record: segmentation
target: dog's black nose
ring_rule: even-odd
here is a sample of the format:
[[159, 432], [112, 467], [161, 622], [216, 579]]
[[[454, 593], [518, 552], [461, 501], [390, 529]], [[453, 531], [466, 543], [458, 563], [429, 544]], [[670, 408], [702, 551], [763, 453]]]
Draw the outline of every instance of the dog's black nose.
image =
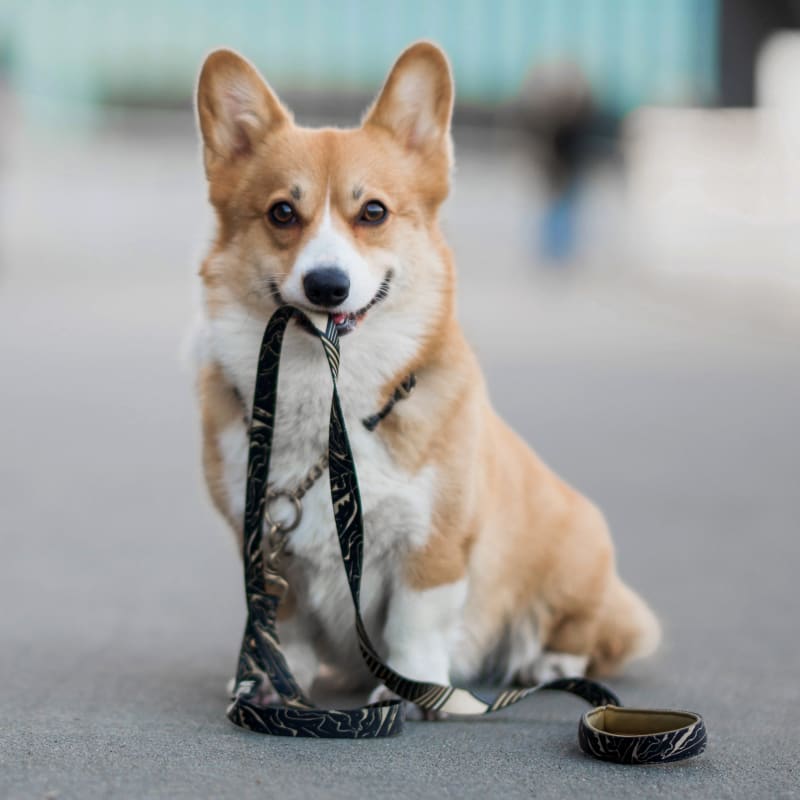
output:
[[350, 285], [349, 277], [344, 271], [336, 267], [318, 267], [308, 272], [303, 279], [305, 293], [310, 302], [316, 305], [326, 307], [333, 307], [339, 305], [348, 297]]

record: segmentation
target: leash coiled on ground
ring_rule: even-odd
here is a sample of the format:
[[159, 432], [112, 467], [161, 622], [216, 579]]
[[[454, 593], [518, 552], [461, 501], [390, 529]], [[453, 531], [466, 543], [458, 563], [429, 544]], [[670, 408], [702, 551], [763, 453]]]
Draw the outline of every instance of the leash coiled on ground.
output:
[[[248, 616], [238, 662], [233, 700], [227, 710], [227, 717], [238, 726], [255, 732], [285, 736], [328, 738], [376, 738], [399, 734], [404, 722], [403, 699], [430, 711], [456, 716], [472, 716], [496, 712], [541, 691], [563, 691], [582, 698], [595, 708], [581, 718], [580, 741], [584, 750], [598, 757], [629, 763], [676, 760], [700, 753], [705, 745], [705, 729], [701, 718], [688, 712], [660, 712], [662, 730], [648, 730], [646, 720], [638, 716], [639, 727], [635, 734], [622, 734], [624, 742], [617, 742], [608, 719], [627, 719], [628, 709], [621, 709], [618, 697], [604, 685], [585, 678], [566, 678], [532, 687], [503, 690], [489, 701], [466, 689], [406, 679], [382, 661], [368, 637], [359, 608], [364, 542], [361, 500], [356, 470], [337, 389], [339, 345], [335, 326], [329, 316], [325, 330], [319, 330], [304, 312], [290, 306], [280, 306], [268, 322], [260, 348], [250, 429], [243, 548], [243, 559]], [[297, 684], [281, 650], [276, 627], [278, 608], [286, 588], [286, 583], [264, 556], [262, 544], [282, 342], [287, 325], [294, 318], [321, 341], [333, 381], [329, 434], [329, 473], [332, 504], [343, 563], [355, 610], [355, 624], [361, 653], [370, 672], [403, 700], [388, 700], [353, 709], [335, 710], [317, 708]], [[257, 700], [267, 682], [281, 698], [282, 705], [262, 705]], [[690, 714], [677, 730], [667, 716], [672, 713]], [[603, 716], [597, 716], [603, 708], [616, 709]]]

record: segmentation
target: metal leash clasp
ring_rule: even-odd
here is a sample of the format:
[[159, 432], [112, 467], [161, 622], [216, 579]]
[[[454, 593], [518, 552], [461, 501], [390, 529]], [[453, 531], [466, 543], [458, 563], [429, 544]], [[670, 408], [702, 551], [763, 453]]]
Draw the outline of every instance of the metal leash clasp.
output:
[[[264, 518], [266, 525], [266, 542], [264, 564], [269, 592], [282, 598], [288, 589], [288, 583], [278, 570], [278, 564], [288, 542], [288, 535], [298, 527], [302, 519], [302, 501], [305, 495], [322, 475], [328, 465], [328, 455], [326, 451], [311, 468], [298, 486], [291, 490], [268, 487], [265, 497]], [[274, 506], [278, 500], [284, 500], [290, 503], [288, 519], [278, 519]]]
[[[297, 528], [302, 518], [302, 505], [301, 500], [295, 493], [285, 490], [279, 490], [269, 489], [266, 494], [264, 518], [267, 525], [266, 540], [266, 553], [264, 561], [268, 593], [283, 598], [288, 590], [288, 583], [278, 570], [278, 564], [288, 541], [288, 534]], [[280, 498], [288, 499], [291, 503], [292, 516], [287, 520], [276, 519], [270, 509], [271, 504]]]

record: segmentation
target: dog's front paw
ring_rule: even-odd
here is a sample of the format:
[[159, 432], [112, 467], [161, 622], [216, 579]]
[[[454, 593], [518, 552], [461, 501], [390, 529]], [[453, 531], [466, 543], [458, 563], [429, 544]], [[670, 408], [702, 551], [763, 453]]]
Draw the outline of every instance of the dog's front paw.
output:
[[[433, 710], [424, 709], [409, 701], [402, 700], [404, 707], [406, 719], [412, 721], [437, 721], [447, 719], [449, 715], [446, 712]], [[368, 699], [369, 704], [392, 700], [401, 700], [398, 695], [383, 684], [381, 684], [373, 690]]]
[[[262, 682], [258, 690], [250, 699], [257, 705], [263, 706], [281, 704], [282, 700], [269, 681], [265, 678]], [[232, 701], [237, 695], [237, 691], [236, 678], [231, 678], [226, 685], [228, 696]], [[249, 688], [243, 685], [239, 691], [247, 691]]]

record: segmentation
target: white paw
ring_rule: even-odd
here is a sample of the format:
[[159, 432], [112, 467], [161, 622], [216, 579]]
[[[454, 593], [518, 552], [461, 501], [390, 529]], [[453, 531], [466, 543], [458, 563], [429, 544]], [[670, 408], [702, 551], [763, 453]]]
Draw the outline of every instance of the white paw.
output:
[[[262, 684], [256, 695], [252, 698], [255, 703], [262, 706], [269, 705], [281, 704], [282, 700], [276, 691], [272, 687], [269, 681], [265, 680]], [[236, 692], [236, 678], [231, 678], [226, 685], [227, 693], [231, 700], [234, 699]]]
[[423, 709], [409, 701], [402, 700], [397, 694], [390, 690], [383, 683], [372, 691], [368, 699], [368, 703], [375, 703], [390, 700], [401, 700], [404, 706], [406, 719], [410, 721], [435, 721], [447, 719], [448, 714], [441, 711]]
[[371, 692], [368, 698], [368, 704], [372, 704], [387, 701], [400, 699], [399, 696], [390, 690], [384, 684], [380, 684]]
[[588, 656], [546, 651], [542, 654], [529, 665], [519, 670], [515, 677], [515, 681], [525, 686], [543, 683], [562, 678], [575, 677], [581, 677], [585, 675], [588, 664]]

